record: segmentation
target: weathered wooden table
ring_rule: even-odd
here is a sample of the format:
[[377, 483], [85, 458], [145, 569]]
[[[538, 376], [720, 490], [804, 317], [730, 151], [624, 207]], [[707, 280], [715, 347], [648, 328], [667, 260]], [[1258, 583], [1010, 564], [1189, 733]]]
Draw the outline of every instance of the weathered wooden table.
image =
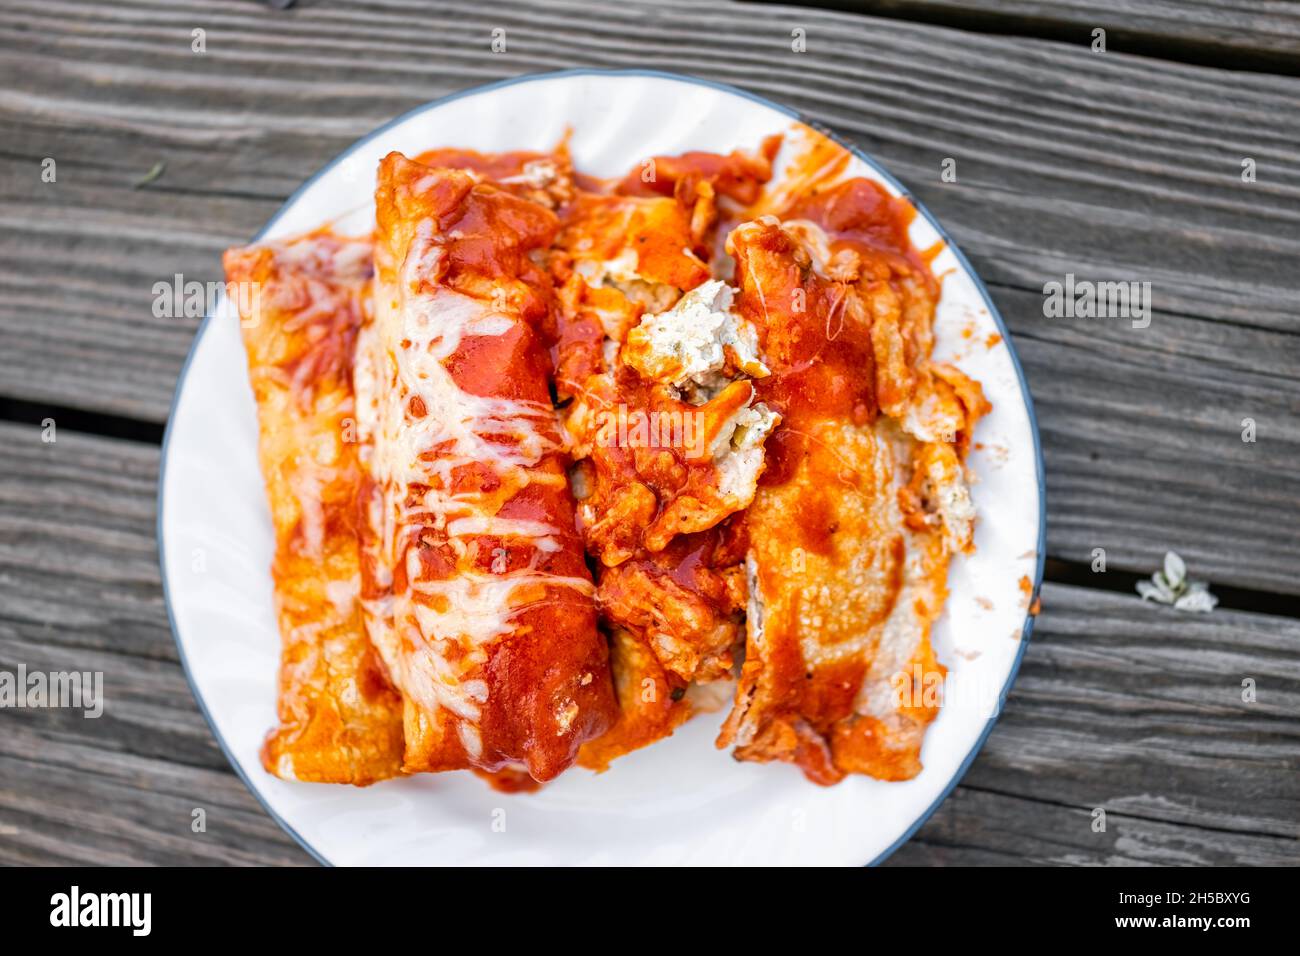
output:
[[[1293, 4], [1068, 0], [985, 4], [969, 0], [839, 2], [851, 12], [693, 0], [663, 2], [313, 2], [282, 12], [249, 0], [3, 0], [0, 24], [0, 669], [104, 671], [110, 707], [95, 721], [65, 710], [0, 710], [0, 863], [304, 863], [310, 860], [261, 810], [227, 765], [193, 700], [179, 665], [161, 595], [154, 532], [158, 446], [176, 378], [199, 320], [153, 317], [155, 281], [219, 278], [219, 251], [250, 237], [304, 177], [368, 130], [427, 99], [502, 77], [581, 65], [655, 67], [726, 81], [792, 105], [849, 137], [888, 166], [942, 219], [987, 282], [1012, 331], [1036, 400], [1047, 459], [1049, 563], [1041, 616], [1008, 707], [966, 779], [892, 863], [1300, 863], [1300, 10]], [[1151, 324], [1045, 318], [1043, 285], [1066, 277], [1150, 281]], [[1191, 615], [1138, 600], [1133, 583], [1157, 567], [1171, 548], [1224, 599], [1211, 615]], [[207, 833], [190, 831], [193, 807], [207, 807]], [[957, 182], [940, 177], [944, 159], [956, 159]], [[57, 441], [42, 441], [44, 420], [55, 420]], [[506, 51], [492, 52], [495, 29], [505, 30]], [[1091, 570], [1097, 548], [1107, 556], [1106, 573]]]

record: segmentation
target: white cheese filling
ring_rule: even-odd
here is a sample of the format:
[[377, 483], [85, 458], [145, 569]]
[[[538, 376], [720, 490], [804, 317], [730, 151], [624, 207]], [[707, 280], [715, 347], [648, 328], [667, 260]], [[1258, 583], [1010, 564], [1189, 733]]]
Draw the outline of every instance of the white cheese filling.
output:
[[688, 392], [703, 389], [705, 399], [728, 383], [723, 373], [729, 348], [734, 364], [746, 374], [755, 377], [766, 377], [771, 371], [761, 362], [757, 333], [753, 326], [731, 311], [735, 291], [720, 280], [710, 280], [682, 296], [671, 309], [643, 317], [639, 325], [628, 334], [627, 363], [648, 377]]
[[780, 416], [761, 402], [741, 409], [722, 427], [710, 450], [719, 478], [719, 494], [726, 498], [736, 498], [747, 506], [755, 494], [757, 481], [764, 461], [763, 443], [770, 432], [780, 421]]

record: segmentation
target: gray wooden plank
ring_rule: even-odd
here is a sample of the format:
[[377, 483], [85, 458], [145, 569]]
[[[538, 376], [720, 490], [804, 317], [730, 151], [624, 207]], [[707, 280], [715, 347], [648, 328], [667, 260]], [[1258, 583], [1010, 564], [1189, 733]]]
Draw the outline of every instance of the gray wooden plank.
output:
[[[1043, 608], [1010, 701], [985, 749], [963, 783], [972, 788], [1021, 796], [1087, 812], [1099, 807], [1121, 816], [1237, 834], [1282, 838], [1293, 862], [1300, 859], [1300, 696], [1300, 621], [1229, 610], [1198, 616], [1144, 603], [1127, 595], [1049, 584], [1043, 590]], [[1256, 700], [1243, 701], [1243, 680], [1254, 680]]]
[[1105, 832], [1093, 832], [1091, 810], [1024, 799], [1015, 793], [990, 792], [962, 786], [957, 788], [926, 825], [885, 862], [889, 866], [1292, 866], [1300, 857], [1293, 841], [1251, 834], [1225, 833], [1108, 812]]
[[[954, 795], [891, 861], [898, 864], [1205, 865], [1295, 865], [1300, 862], [1300, 772], [1300, 622], [1261, 615], [1219, 611], [1200, 617], [1144, 604], [1124, 595], [1049, 584], [1043, 590], [1043, 608], [1014, 689], [994, 731]], [[1242, 680], [1255, 680], [1256, 702], [1242, 701]], [[1094, 811], [1106, 810], [1106, 831], [1093, 831]]]
[[0, 594], [0, 625], [8, 638], [36, 645], [47, 644], [173, 662], [177, 660], [161, 595], [154, 529], [159, 449], [123, 441], [95, 440], [59, 428], [56, 417], [53, 443], [43, 441], [43, 428], [0, 423]]
[[[1049, 584], [1018, 682], [996, 729], [955, 795], [898, 855], [899, 863], [1295, 863], [1300, 835], [1300, 621], [1228, 610], [1197, 617], [1142, 603], [1134, 596]], [[64, 710], [0, 711], [0, 862], [303, 862], [307, 858], [266, 818], [229, 769], [192, 700], [172, 645], [153, 557], [153, 475], [159, 451], [149, 446], [68, 433], [45, 445], [34, 427], [0, 424], [0, 654], [0, 668], [102, 670], [111, 706], [95, 721]], [[195, 806], [208, 807], [209, 833], [191, 834], [187, 820]], [[1091, 811], [1107, 809], [1107, 833], [1091, 832]], [[1257, 703], [1241, 702], [1241, 679], [1256, 680]]]
[[818, 5], [859, 12], [944, 23], [1021, 35], [1091, 38], [1093, 28], [1105, 28], [1112, 49], [1133, 49], [1175, 57], [1181, 54], [1207, 58], [1214, 55], [1227, 62], [1263, 69], [1300, 65], [1300, 12], [1293, 4], [1268, 0], [1002, 0], [995, 4], [973, 0], [818, 0]]
[[[1300, 508], [1300, 477], [1293, 465], [1300, 453], [1300, 389], [1293, 370], [1300, 366], [1300, 336], [1155, 313], [1150, 329], [1042, 320], [1040, 294], [996, 287], [992, 294], [1013, 331], [1035, 403], [1045, 454], [1049, 555], [1091, 565], [1097, 548], [1105, 551], [1107, 568], [1149, 573], [1159, 568], [1166, 550], [1175, 550], [1187, 560], [1196, 577], [1285, 595], [1300, 593], [1300, 537], [1295, 516]], [[1256, 423], [1256, 441], [1242, 441], [1244, 420]], [[1177, 334], [1164, 334], [1177, 323]]]
[[[233, 773], [104, 749], [94, 728], [80, 734], [52, 734], [26, 713], [21, 717], [5, 716], [6, 727], [0, 746], [0, 863], [11, 865], [310, 865], [311, 858], [273, 822]], [[194, 810], [203, 810], [203, 832], [193, 831]]]
[[[1300, 623], [1227, 610], [1200, 617], [1142, 604], [1128, 596], [1050, 584], [1043, 591], [1043, 610], [1006, 708], [979, 756], [954, 794], [890, 862], [900, 865], [1004, 864], [1077, 865], [1300, 865], [1300, 666], [1295, 665]], [[1244, 702], [1242, 681], [1255, 679], [1257, 701]], [[1096, 809], [1106, 810], [1105, 831], [1092, 830]]]
[[[0, 864], [88, 863], [107, 865], [206, 863], [302, 863], [310, 860], [261, 809], [230, 768], [195, 703], [179, 664], [161, 594], [154, 530], [158, 448], [56, 430], [54, 443], [43, 442], [40, 428], [2, 424], [0, 434], [0, 667], [12, 672], [20, 663], [32, 671], [87, 671], [103, 673], [105, 706], [98, 719], [67, 709], [0, 710]], [[207, 832], [193, 833], [190, 824], [195, 807], [207, 811]]]

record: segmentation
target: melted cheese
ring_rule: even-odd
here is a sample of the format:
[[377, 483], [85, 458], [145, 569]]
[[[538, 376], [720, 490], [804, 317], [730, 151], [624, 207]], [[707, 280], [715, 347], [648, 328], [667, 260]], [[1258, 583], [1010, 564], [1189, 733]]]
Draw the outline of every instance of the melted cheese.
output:
[[359, 544], [350, 521], [338, 519], [350, 509], [361, 474], [348, 427], [355, 412], [349, 382], [352, 335], [363, 319], [371, 270], [372, 245], [369, 239], [352, 239], [321, 232], [282, 243], [226, 253], [227, 277], [242, 288], [256, 287], [257, 297], [237, 297], [259, 418], [259, 453], [275, 523], [276, 549], [272, 569], [278, 622], [283, 641], [278, 686], [278, 725], [265, 740], [261, 755], [265, 768], [283, 779], [362, 784], [399, 775], [404, 752], [402, 700], [374, 674], [373, 655], [358, 606], [360, 591]]
[[[443, 710], [457, 718], [456, 735], [472, 760], [484, 750], [478, 724], [490, 689], [480, 674], [492, 643], [512, 633], [515, 617], [541, 588], [570, 588], [589, 598], [594, 590], [590, 581], [523, 569], [497, 574], [462, 566], [446, 578], [428, 579], [421, 563], [421, 538], [429, 529], [442, 533], [460, 563], [469, 555], [472, 538], [485, 535], [522, 541], [540, 553], [560, 550], [559, 529], [544, 522], [499, 516], [499, 505], [532, 481], [553, 477], [530, 471], [562, 447], [554, 413], [549, 403], [476, 395], [461, 389], [445, 364], [467, 338], [498, 336], [511, 331], [520, 320], [479, 299], [427, 283], [439, 274], [444, 251], [430, 221], [422, 222], [393, 287], [381, 286], [374, 332], [362, 337], [356, 369], [360, 432], [374, 447], [362, 455], [383, 493], [367, 514], [379, 544], [380, 580], [391, 584], [397, 561], [405, 562], [407, 589], [368, 604], [381, 654], [401, 691], [433, 720]], [[490, 492], [452, 492], [459, 468], [488, 466], [501, 483]], [[422, 403], [423, 415], [411, 410]]]
[[[414, 293], [419, 277], [437, 268], [438, 245], [431, 243], [434, 254], [412, 252], [402, 271], [397, 301], [381, 301], [378, 320], [381, 336], [395, 366], [395, 387], [384, 391], [390, 406], [383, 418], [386, 429], [375, 463], [376, 480], [403, 486], [424, 483], [450, 487], [455, 469], [477, 462], [491, 465], [496, 472], [527, 482], [525, 472], [560, 447], [550, 404], [475, 395], [461, 390], [444, 364], [470, 336], [499, 336], [513, 328], [516, 320], [477, 299], [443, 288], [430, 293]], [[431, 513], [461, 509], [450, 496], [432, 491], [423, 500]], [[409, 414], [409, 402], [418, 396], [426, 411], [420, 418]], [[420, 455], [436, 448], [438, 453], [434, 461], [420, 459]]]
[[616, 257], [602, 261], [588, 258], [579, 259], [575, 265], [575, 271], [586, 280], [589, 285], [599, 285], [608, 280], [611, 284], [643, 281], [642, 276], [638, 273], [639, 257], [636, 250], [631, 247], [624, 247]]

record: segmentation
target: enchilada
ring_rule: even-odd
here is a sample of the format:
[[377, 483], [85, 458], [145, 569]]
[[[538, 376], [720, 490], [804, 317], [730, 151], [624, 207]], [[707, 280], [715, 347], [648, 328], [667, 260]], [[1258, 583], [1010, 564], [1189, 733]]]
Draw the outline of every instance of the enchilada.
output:
[[594, 587], [575, 525], [563, 447], [549, 392], [546, 338], [553, 334], [550, 281], [529, 255], [549, 244], [558, 226], [553, 212], [458, 170], [428, 167], [392, 153], [380, 165], [377, 193], [376, 310], [356, 369], [369, 482], [365, 491], [367, 544], [362, 563], [365, 604], [373, 638], [405, 700], [405, 771], [523, 768], [537, 781], [549, 780], [574, 761], [579, 746], [611, 726], [616, 713], [605, 641], [597, 631]]
[[974, 517], [963, 463], [974, 424], [989, 408], [977, 383], [930, 358], [938, 287], [925, 259], [906, 239], [912, 208], [869, 180], [841, 178], [848, 153], [818, 137], [809, 179], [787, 184], [779, 202], [770, 197], [761, 216], [734, 229], [727, 246], [736, 261], [737, 307], [759, 329], [770, 376], [756, 383], [763, 400], [779, 411], [784, 421], [770, 448], [763, 484], [749, 509], [748, 606], [745, 661], [733, 709], [717, 742], [745, 760], [793, 762], [816, 783], [830, 784], [853, 772], [896, 781], [917, 775], [925, 729], [939, 711], [946, 672], [934, 654], [929, 633], [944, 604], [949, 559], [971, 547]]
[[400, 774], [403, 745], [401, 700], [366, 635], [361, 613], [359, 583], [359, 530], [354, 501], [360, 475], [356, 439], [352, 368], [356, 336], [370, 301], [372, 245], [368, 238], [350, 239], [322, 231], [286, 242], [229, 251], [223, 257], [228, 280], [247, 290], [237, 297], [260, 428], [259, 453], [275, 529], [273, 576], [276, 607], [283, 643], [278, 702], [279, 726], [268, 735], [261, 754], [265, 767], [279, 777], [304, 781], [366, 784]]

